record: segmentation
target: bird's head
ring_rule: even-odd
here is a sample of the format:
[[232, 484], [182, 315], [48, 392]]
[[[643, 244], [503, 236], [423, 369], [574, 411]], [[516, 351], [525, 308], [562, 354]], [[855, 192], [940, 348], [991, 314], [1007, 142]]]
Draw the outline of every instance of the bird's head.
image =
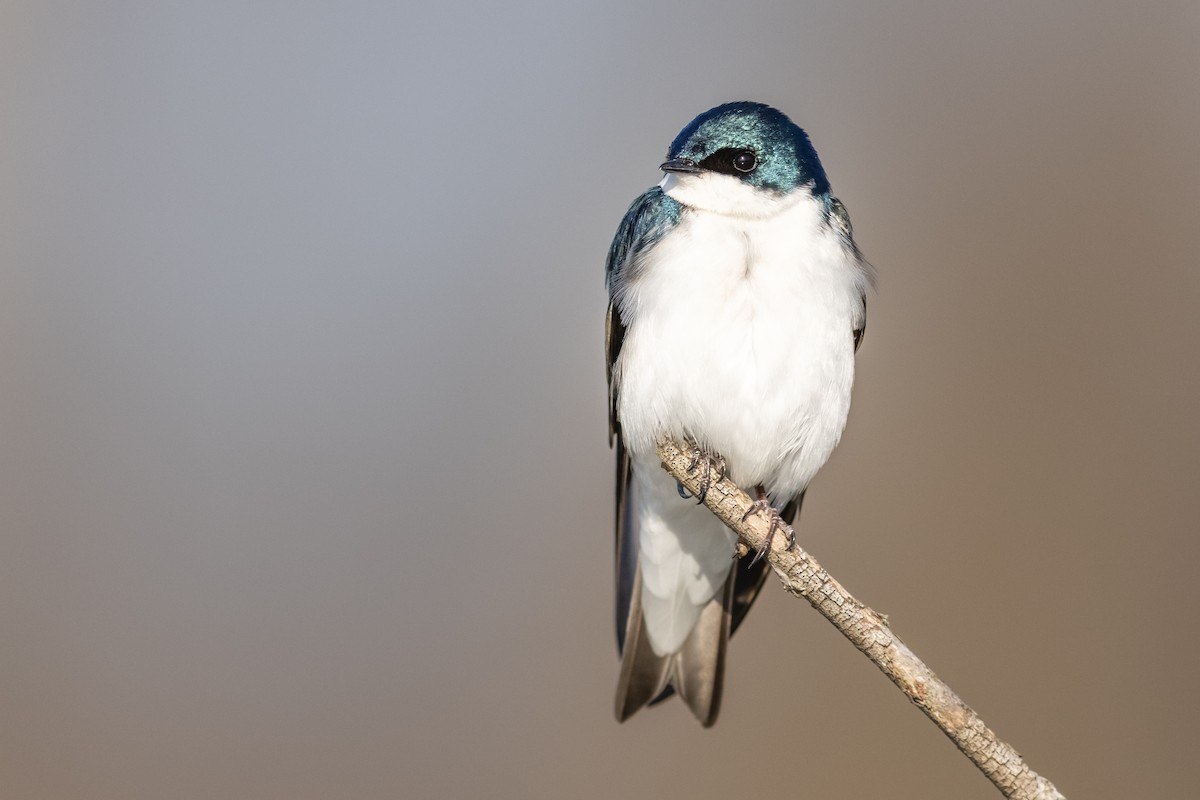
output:
[[764, 104], [751, 102], [733, 102], [716, 107], [698, 116], [681, 131], [670, 146], [667, 160], [659, 167], [668, 174], [663, 184], [664, 191], [686, 206], [741, 216], [768, 216], [787, 203], [787, 198], [799, 190], [809, 196], [829, 193], [828, 180], [807, 134], [780, 111]]

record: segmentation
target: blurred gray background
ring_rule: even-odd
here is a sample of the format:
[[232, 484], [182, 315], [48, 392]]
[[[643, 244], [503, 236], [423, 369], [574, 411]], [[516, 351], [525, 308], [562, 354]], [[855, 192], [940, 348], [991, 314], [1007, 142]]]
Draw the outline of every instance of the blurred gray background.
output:
[[22, 799], [462, 798], [999, 797], [992, 787], [873, 667], [810, 608], [771, 585], [732, 646], [723, 718], [705, 732], [677, 702], [614, 723], [610, 481], [601, 343], [603, 254], [627, 203], [653, 182], [668, 142], [693, 115], [732, 98], [772, 102], [807, 128], [879, 274], [846, 438], [808, 495], [802, 543], [902, 636], [1004, 738], [1071, 798], [1184, 797], [1194, 792], [1200, 481], [1200, 246], [1200, 6], [1194, 2], [836, 3], [514, 3], [510, 4], [38, 2], [0, 4], [0, 797]]

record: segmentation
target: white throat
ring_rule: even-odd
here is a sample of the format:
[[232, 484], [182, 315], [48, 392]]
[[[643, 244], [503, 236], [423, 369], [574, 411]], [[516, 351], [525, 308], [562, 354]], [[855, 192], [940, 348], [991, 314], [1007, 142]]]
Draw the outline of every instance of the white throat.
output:
[[695, 174], [668, 173], [659, 185], [667, 195], [686, 206], [727, 216], [760, 219], [771, 217], [793, 206], [803, 198], [811, 196], [809, 192], [801, 188], [786, 194], [753, 187], [733, 176], [709, 171]]

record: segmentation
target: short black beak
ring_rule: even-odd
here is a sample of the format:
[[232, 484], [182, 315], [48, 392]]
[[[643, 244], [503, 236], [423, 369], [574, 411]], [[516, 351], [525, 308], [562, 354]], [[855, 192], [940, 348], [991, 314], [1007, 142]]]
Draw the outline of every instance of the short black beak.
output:
[[694, 161], [684, 158], [674, 158], [666, 161], [660, 165], [660, 169], [665, 172], [674, 173], [681, 173], [694, 174], [704, 171], [696, 165]]

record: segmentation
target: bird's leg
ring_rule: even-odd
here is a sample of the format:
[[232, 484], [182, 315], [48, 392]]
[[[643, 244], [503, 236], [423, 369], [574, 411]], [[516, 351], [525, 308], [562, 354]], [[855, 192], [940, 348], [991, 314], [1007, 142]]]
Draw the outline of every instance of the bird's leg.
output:
[[[688, 466], [688, 473], [695, 471], [703, 462], [704, 470], [700, 480], [699, 492], [696, 496], [698, 504], [702, 504], [713, 482], [713, 472], [716, 471], [716, 481], [720, 481], [725, 477], [727, 469], [727, 463], [725, 458], [698, 444], [694, 444]], [[678, 489], [681, 497], [687, 499], [681, 485]]]
[[[765, 543], [762, 548], [758, 550], [750, 563], [752, 567], [770, 551], [774, 535], [782, 524], [778, 511], [773, 507], [763, 486], [759, 484], [755, 488], [757, 498], [743, 516], [743, 521], [754, 515], [762, 513], [770, 513], [770, 526]], [[795, 535], [793, 530], [788, 527], [788, 551], [795, 548]]]

